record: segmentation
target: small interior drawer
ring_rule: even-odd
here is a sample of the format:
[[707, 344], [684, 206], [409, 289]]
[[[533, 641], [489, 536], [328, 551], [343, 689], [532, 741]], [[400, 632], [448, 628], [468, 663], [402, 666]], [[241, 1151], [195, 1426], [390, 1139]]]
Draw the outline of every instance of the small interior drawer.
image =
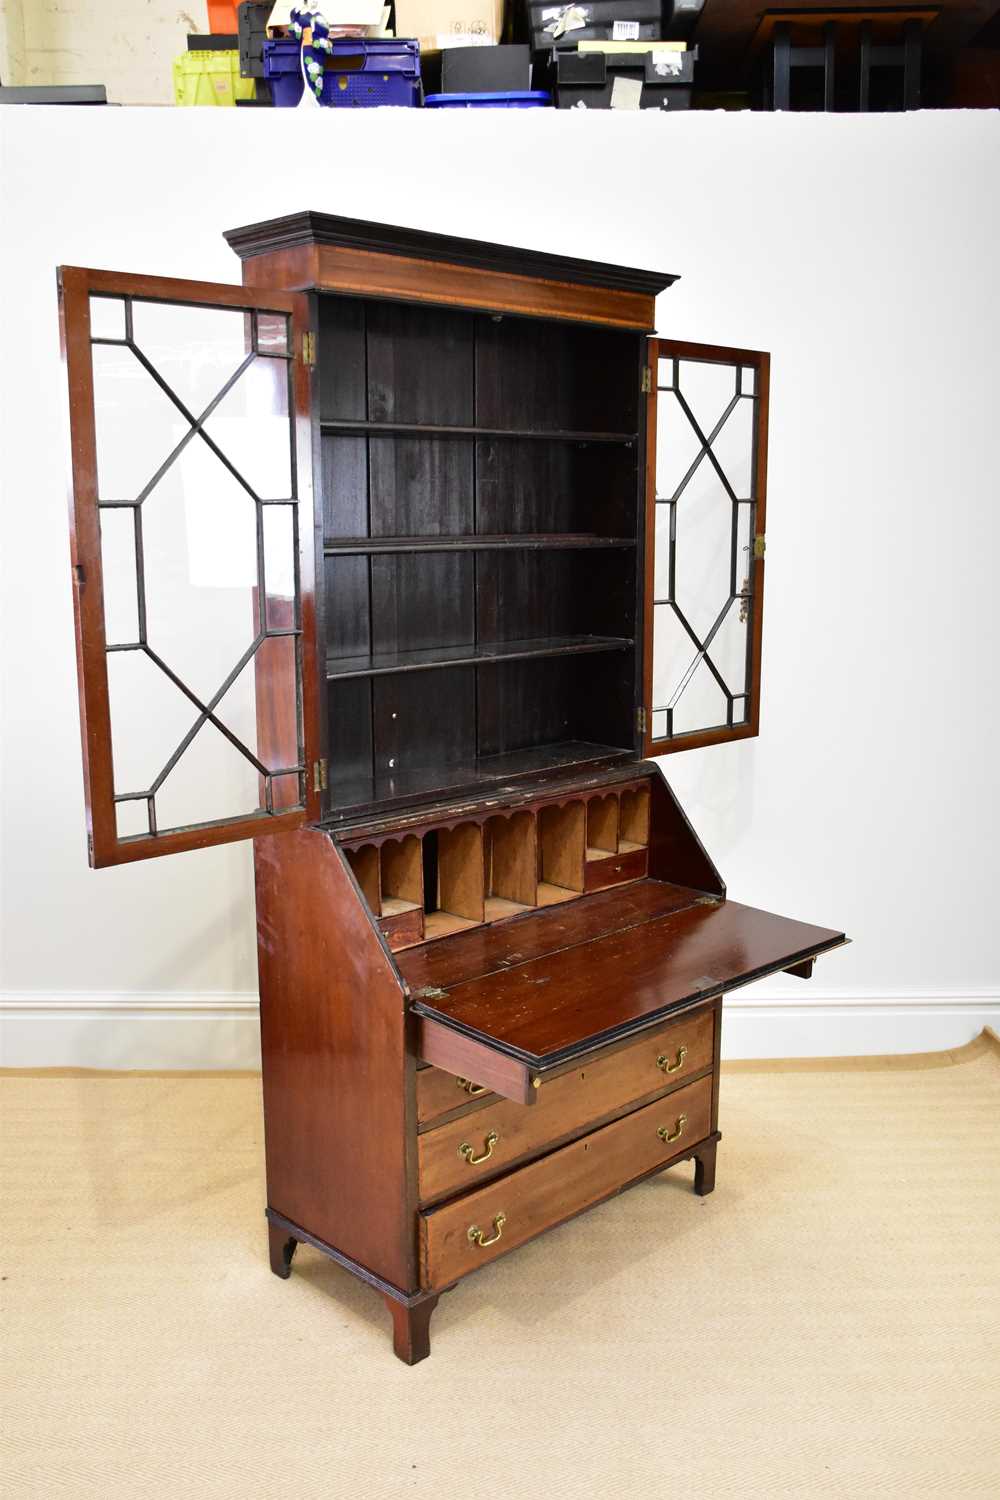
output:
[[626, 882], [643, 878], [647, 873], [648, 853], [647, 848], [639, 848], [626, 853], [614, 854], [591, 858], [589, 849], [584, 873], [585, 889], [588, 893]]
[[[713, 1056], [714, 1012], [710, 1006], [647, 1032], [625, 1047], [596, 1054], [580, 1066], [542, 1083], [534, 1109], [506, 1099], [492, 1099], [485, 1107], [425, 1131], [418, 1138], [419, 1192], [422, 1204], [464, 1191], [559, 1143], [711, 1066]], [[449, 1088], [436, 1089], [452, 1109], [469, 1098], [452, 1076]], [[446, 1079], [438, 1070], [423, 1070]]]
[[482, 1187], [420, 1215], [421, 1283], [427, 1289], [444, 1287], [569, 1217], [615, 1193], [619, 1188], [685, 1154], [711, 1131], [712, 1076], [707, 1076]]

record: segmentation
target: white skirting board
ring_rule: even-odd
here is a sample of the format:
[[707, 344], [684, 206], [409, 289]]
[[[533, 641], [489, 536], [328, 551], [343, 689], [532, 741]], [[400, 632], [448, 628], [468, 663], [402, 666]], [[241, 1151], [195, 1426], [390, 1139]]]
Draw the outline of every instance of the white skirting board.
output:
[[[0, 999], [0, 1066], [11, 1068], [78, 1068], [124, 1070], [234, 1070], [260, 1067], [257, 994], [7, 994]], [[993, 992], [974, 994], [884, 994], [865, 997], [814, 990], [808, 1000], [776, 994], [732, 995], [724, 1003], [723, 1058], [832, 1057], [930, 1052], [960, 1046], [973, 1039], [988, 1024], [1000, 1030], [1000, 995]]]

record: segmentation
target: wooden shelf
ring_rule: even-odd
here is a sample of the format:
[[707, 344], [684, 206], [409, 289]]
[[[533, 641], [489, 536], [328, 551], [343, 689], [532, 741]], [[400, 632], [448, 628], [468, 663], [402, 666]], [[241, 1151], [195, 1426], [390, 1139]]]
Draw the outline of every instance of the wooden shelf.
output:
[[383, 895], [381, 903], [381, 913], [383, 917], [398, 916], [411, 911], [421, 910], [421, 903], [392, 896]]
[[324, 556], [343, 556], [421, 552], [482, 551], [511, 549], [530, 550], [627, 549], [636, 547], [635, 538], [609, 537], [584, 533], [516, 533], [512, 534], [404, 537], [400, 536], [328, 538], [324, 543]]
[[474, 426], [434, 425], [342, 420], [329, 420], [319, 423], [323, 434], [363, 434], [372, 436], [439, 437], [494, 439], [510, 438], [581, 443], [602, 443], [630, 445], [637, 441], [637, 433], [494, 428]]
[[464, 918], [442, 910], [435, 910], [426, 914], [424, 924], [425, 940], [431, 941], [463, 931], [477, 927], [481, 925], [478, 920]]
[[485, 664], [513, 660], [624, 650], [634, 646], [632, 638], [589, 636], [584, 635], [458, 646], [364, 656], [328, 657], [326, 674], [328, 682], [465, 665]]
[[628, 749], [579, 741], [561, 741], [458, 763], [426, 768], [398, 770], [383, 775], [339, 782], [337, 789], [337, 810], [325, 820], [326, 827], [357, 819], [360, 814], [398, 804], [410, 805], [446, 794], [465, 794], [488, 788], [498, 782], [577, 767], [582, 769], [593, 763], [602, 762], [610, 766], [635, 758]]
[[518, 903], [502, 897], [487, 896], [485, 900], [485, 915], [484, 920], [488, 923], [494, 923], [534, 910], [534, 904]]
[[572, 900], [578, 899], [581, 892], [556, 885], [550, 882], [540, 881], [537, 888], [537, 906], [540, 908]]

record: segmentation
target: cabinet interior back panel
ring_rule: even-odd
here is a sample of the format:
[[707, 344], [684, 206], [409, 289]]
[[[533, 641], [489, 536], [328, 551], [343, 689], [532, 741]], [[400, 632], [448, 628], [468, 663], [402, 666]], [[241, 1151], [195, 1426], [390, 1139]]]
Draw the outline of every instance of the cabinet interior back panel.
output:
[[[333, 806], [386, 799], [416, 773], [474, 766], [480, 758], [568, 743], [567, 759], [577, 759], [576, 741], [627, 749], [633, 742], [637, 539], [638, 335], [612, 330], [324, 295], [319, 303], [324, 538], [371, 541], [372, 551], [325, 558], [325, 640], [328, 670], [330, 776]], [[478, 535], [512, 537], [502, 550], [377, 551], [382, 538], [474, 538]], [[529, 659], [463, 666], [448, 654], [476, 653], [497, 642], [531, 650]], [[586, 656], [546, 654], [597, 638], [625, 644]], [[601, 542], [584, 548], [557, 545], [564, 533]], [[542, 551], [516, 545], [524, 533], [545, 539]], [[489, 429], [487, 435], [440, 433], [439, 428]], [[379, 424], [399, 425], [408, 431], [378, 431]], [[554, 433], [553, 439], [503, 433]], [[410, 652], [424, 653], [417, 672]]]

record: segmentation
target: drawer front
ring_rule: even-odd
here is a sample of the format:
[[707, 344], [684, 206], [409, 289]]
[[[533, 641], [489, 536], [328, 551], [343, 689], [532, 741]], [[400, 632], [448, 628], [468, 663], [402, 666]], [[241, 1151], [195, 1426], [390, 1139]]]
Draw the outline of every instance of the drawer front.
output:
[[422, 1287], [433, 1290], [447, 1285], [604, 1198], [635, 1179], [686, 1152], [711, 1132], [712, 1079], [707, 1076], [490, 1184], [420, 1216]]
[[424, 921], [422, 908], [415, 908], [414, 910], [384, 917], [378, 921], [392, 951], [406, 948], [422, 941], [424, 934]]
[[[622, 1049], [594, 1057], [577, 1068], [541, 1085], [534, 1108], [496, 1097], [483, 1108], [423, 1133], [418, 1138], [419, 1197], [423, 1203], [468, 1189], [577, 1134], [630, 1105], [712, 1065], [715, 1015], [710, 1007], [654, 1029]], [[466, 1097], [452, 1080], [447, 1094], [449, 1109]]]
[[586, 861], [584, 877], [584, 890], [588, 893], [604, 889], [611, 886], [645, 877], [647, 872], [648, 852], [644, 847], [627, 853], [610, 855], [604, 859]]
[[418, 1070], [416, 1082], [418, 1123], [422, 1125], [463, 1105], [469, 1103], [470, 1099], [493, 1097], [490, 1091], [475, 1081], [457, 1077], [437, 1067], [429, 1066]]

